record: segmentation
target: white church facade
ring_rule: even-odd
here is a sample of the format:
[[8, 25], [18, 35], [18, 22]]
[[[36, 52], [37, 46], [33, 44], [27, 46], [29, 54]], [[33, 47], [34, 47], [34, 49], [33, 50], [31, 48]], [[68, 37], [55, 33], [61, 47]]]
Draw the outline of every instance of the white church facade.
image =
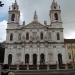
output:
[[7, 29], [6, 38], [5, 51], [4, 64], [15, 65], [41, 65], [45, 65], [66, 64], [68, 63], [68, 54], [67, 50], [66, 50], [64, 45], [63, 30], [61, 15], [61, 11], [60, 7], [56, 1], [54, 0], [53, 1], [51, 7], [51, 9], [49, 13], [49, 15], [51, 23], [48, 26], [46, 21], [44, 21], [44, 24], [42, 24], [38, 21], [38, 17], [36, 11], [35, 11], [34, 15], [33, 20], [32, 22], [26, 25], [25, 26], [25, 22], [23, 22], [23, 25], [20, 25], [20, 12], [19, 7], [16, 1], [12, 5], [12, 6], [9, 10], [8, 14], [9, 14], [8, 18], [8, 22]]

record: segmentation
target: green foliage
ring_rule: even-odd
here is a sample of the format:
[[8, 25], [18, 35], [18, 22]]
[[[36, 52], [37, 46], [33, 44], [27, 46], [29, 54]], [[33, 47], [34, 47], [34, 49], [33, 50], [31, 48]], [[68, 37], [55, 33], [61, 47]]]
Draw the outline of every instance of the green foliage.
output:
[[5, 47], [4, 49], [2, 44], [0, 44], [0, 63], [3, 63], [4, 61], [4, 57]]

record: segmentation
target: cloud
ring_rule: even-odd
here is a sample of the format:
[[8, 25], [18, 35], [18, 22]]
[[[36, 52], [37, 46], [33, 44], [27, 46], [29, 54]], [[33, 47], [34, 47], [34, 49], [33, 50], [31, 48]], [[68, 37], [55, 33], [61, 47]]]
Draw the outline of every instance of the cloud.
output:
[[75, 39], [75, 31], [70, 31], [68, 32], [66, 33], [68, 34], [64, 34], [65, 37], [63, 38], [68, 39]]
[[23, 17], [26, 22], [27, 23], [28, 23], [33, 20], [34, 11], [36, 10], [39, 18], [39, 21], [42, 22], [45, 20], [48, 20], [49, 18], [49, 12], [50, 8], [51, 0], [18, 0], [18, 5], [19, 3], [20, 10], [23, 15]]
[[0, 42], [4, 41], [6, 38], [6, 34], [7, 22], [6, 20], [2, 20], [4, 21], [0, 22]]

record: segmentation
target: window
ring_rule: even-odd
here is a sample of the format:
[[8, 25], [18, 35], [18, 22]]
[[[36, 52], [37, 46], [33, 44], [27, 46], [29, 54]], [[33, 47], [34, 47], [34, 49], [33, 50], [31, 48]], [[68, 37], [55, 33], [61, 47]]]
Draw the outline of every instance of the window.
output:
[[46, 55], [42, 54], [40, 56], [40, 64], [45, 64], [45, 56]]
[[54, 6], [54, 9], [56, 9], [56, 6]]
[[19, 32], [18, 40], [21, 40], [21, 34]]
[[69, 59], [71, 59], [71, 55], [72, 54], [68, 53], [69, 57]]
[[15, 19], [15, 14], [12, 14], [11, 19], [11, 21], [14, 21]]
[[13, 34], [11, 32], [10, 37], [10, 41], [14, 40], [13, 39]]
[[26, 54], [25, 57], [25, 64], [29, 64], [29, 54]]
[[55, 20], [58, 20], [58, 14], [56, 13], [54, 14]]
[[16, 9], [15, 5], [14, 7], [14, 11]]
[[10, 65], [12, 62], [12, 54], [9, 54], [8, 57], [8, 64]]
[[41, 32], [40, 37], [41, 40], [43, 40], [43, 32]]
[[58, 32], [57, 35], [57, 40], [60, 40], [60, 36]]
[[29, 33], [27, 31], [26, 36], [26, 40], [29, 40]]

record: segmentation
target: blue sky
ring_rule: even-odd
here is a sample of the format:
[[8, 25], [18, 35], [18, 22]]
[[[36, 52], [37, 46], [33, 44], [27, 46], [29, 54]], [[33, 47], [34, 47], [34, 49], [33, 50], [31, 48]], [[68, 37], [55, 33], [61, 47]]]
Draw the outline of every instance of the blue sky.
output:
[[[39, 18], [39, 20], [42, 24], [44, 20], [47, 20], [48, 24], [50, 23], [49, 12], [52, 0], [17, 0], [17, 2], [19, 6], [21, 14], [21, 21], [25, 20], [26, 24], [27, 24], [33, 20], [34, 11], [36, 10]], [[62, 12], [61, 14], [63, 23], [64, 33], [64, 38], [71, 39], [75, 39], [75, 0], [55, 0], [59, 3], [57, 4], [60, 4]], [[4, 7], [0, 8], [0, 42], [5, 40], [6, 38], [6, 31], [7, 25], [8, 15], [9, 5], [10, 7], [15, 0], [0, 0], [1, 1], [4, 3]]]

